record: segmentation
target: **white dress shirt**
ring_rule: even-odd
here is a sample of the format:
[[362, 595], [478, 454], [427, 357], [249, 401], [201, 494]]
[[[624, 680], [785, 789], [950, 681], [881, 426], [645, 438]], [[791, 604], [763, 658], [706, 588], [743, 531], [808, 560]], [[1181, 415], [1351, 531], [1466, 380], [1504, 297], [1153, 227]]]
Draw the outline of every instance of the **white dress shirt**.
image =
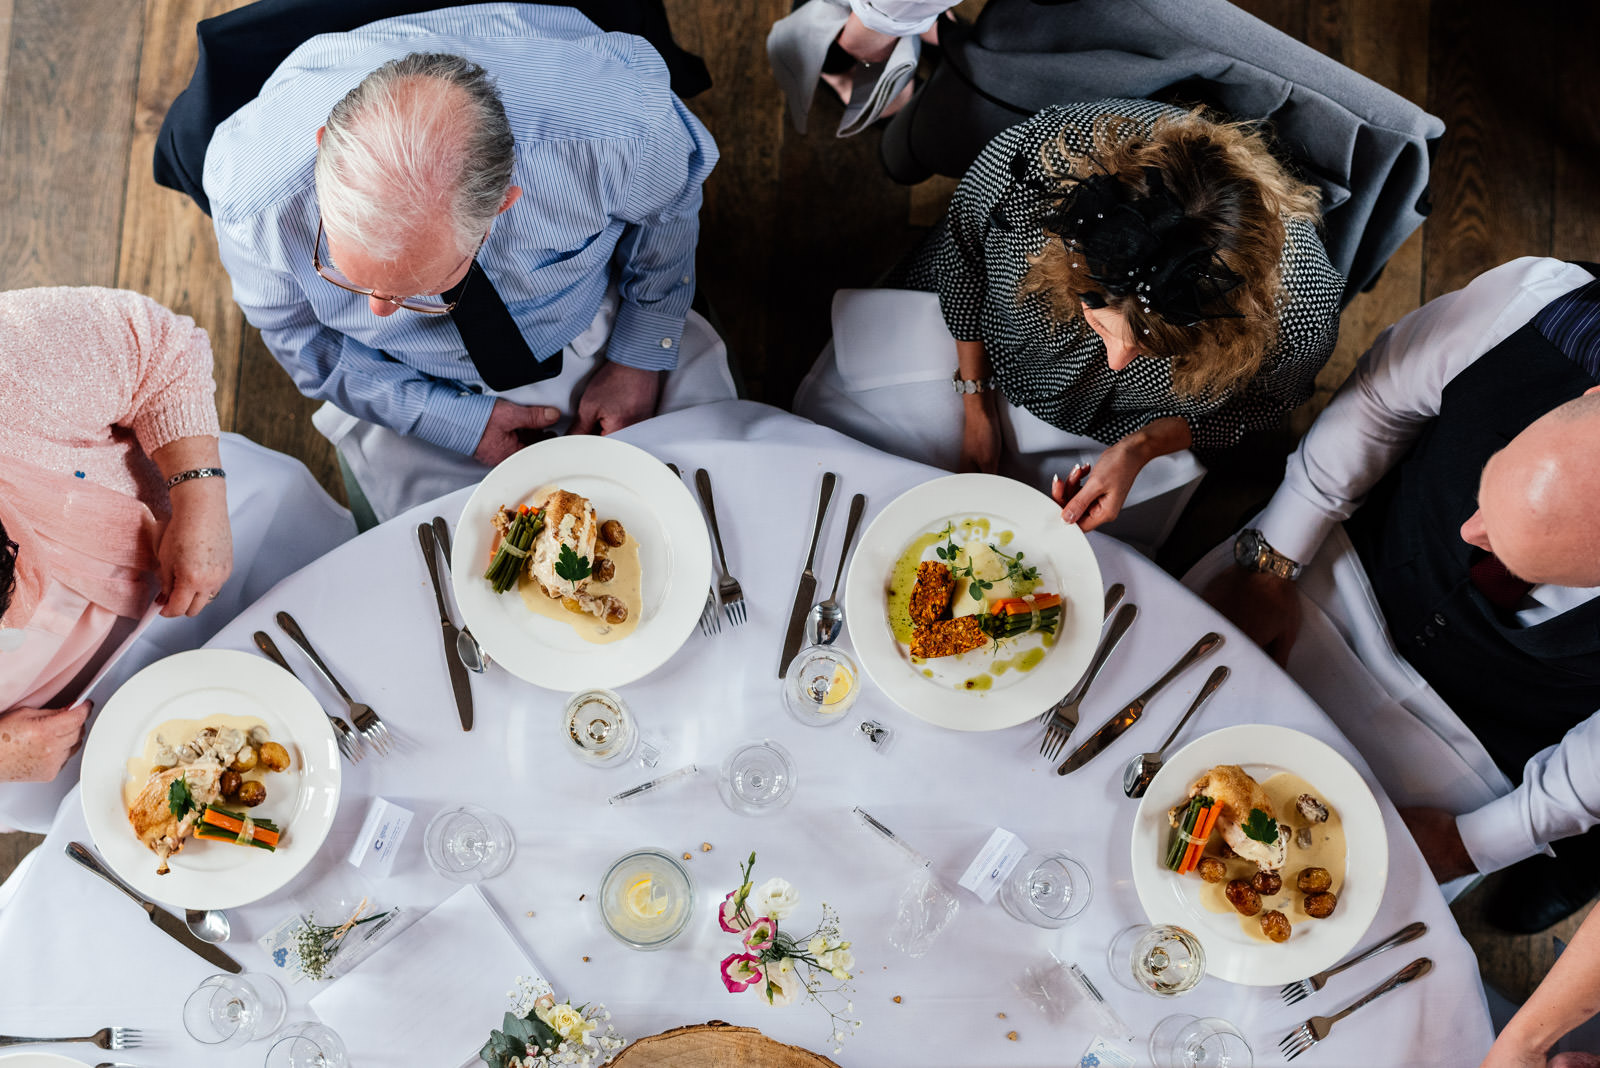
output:
[[870, 29], [898, 37], [919, 34], [929, 29], [942, 13], [955, 5], [954, 0], [850, 0], [850, 5], [859, 20]]
[[[1285, 480], [1257, 523], [1272, 547], [1297, 561], [1311, 561], [1335, 527], [1358, 508], [1368, 490], [1401, 459], [1440, 408], [1443, 390], [1454, 377], [1527, 323], [1554, 299], [1592, 280], [1590, 272], [1561, 260], [1527, 257], [1486, 272], [1464, 288], [1431, 301], [1383, 332], [1289, 459]], [[1489, 872], [1546, 849], [1549, 842], [1581, 833], [1600, 821], [1600, 716], [1591, 716], [1527, 762], [1519, 787], [1457, 819], [1462, 838], [1479, 871]], [[1516, 618], [1529, 627], [1588, 601], [1600, 590], [1535, 585]], [[1365, 665], [1384, 683], [1385, 669], [1409, 666], [1372, 664]]]

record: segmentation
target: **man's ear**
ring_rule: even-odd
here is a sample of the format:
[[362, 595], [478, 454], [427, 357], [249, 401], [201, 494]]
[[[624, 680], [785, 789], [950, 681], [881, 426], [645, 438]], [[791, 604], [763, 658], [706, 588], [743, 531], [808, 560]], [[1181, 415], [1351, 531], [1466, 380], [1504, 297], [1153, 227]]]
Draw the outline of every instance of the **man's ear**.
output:
[[506, 212], [521, 196], [523, 190], [518, 186], [512, 185], [508, 187], [506, 196], [497, 214]]
[[316, 142], [319, 147], [325, 131], [325, 125], [316, 129], [315, 138]]

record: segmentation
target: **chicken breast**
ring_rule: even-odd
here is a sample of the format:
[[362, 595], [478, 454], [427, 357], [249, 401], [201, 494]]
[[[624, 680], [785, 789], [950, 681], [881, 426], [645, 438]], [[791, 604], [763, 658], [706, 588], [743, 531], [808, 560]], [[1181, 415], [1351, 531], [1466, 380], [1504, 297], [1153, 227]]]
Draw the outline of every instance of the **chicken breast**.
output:
[[595, 511], [589, 500], [579, 495], [557, 488], [550, 491], [536, 506], [545, 509], [544, 525], [534, 541], [529, 565], [530, 573], [548, 595], [555, 598], [572, 597], [584, 590], [588, 580], [580, 580], [575, 584], [560, 577], [555, 570], [563, 546], [570, 548], [575, 554], [593, 563], [599, 526]]
[[191, 794], [197, 804], [211, 804], [219, 799], [221, 767], [211, 762], [199, 762], [161, 770], [152, 774], [130, 807], [128, 814], [135, 835], [158, 856], [157, 874], [168, 874], [168, 857], [181, 851], [199, 811], [193, 810], [180, 819], [172, 813], [168, 801], [170, 786], [180, 778], [185, 779]]
[[1229, 847], [1242, 858], [1266, 870], [1278, 870], [1286, 861], [1289, 829], [1280, 823], [1276, 840], [1271, 843], [1259, 842], [1245, 834], [1242, 824], [1248, 820], [1252, 810], [1259, 810], [1276, 819], [1275, 809], [1260, 784], [1237, 765], [1219, 765], [1210, 769], [1192, 784], [1187, 797], [1203, 794], [1212, 798], [1223, 807], [1217, 821], [1217, 827]]

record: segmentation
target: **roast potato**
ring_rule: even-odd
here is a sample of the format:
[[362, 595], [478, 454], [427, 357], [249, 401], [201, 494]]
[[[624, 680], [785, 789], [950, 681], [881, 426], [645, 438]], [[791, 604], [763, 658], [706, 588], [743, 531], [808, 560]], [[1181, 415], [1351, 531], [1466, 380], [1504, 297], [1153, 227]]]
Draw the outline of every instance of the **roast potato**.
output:
[[1278, 894], [1282, 888], [1282, 877], [1278, 872], [1266, 870], [1258, 870], [1251, 880], [1251, 885], [1262, 897], [1268, 897]]
[[1331, 875], [1326, 868], [1318, 867], [1307, 867], [1300, 872], [1297, 878], [1297, 887], [1303, 893], [1310, 894], [1323, 892], [1329, 890], [1332, 882]]
[[222, 797], [226, 800], [235, 800], [243, 781], [239, 772], [232, 770], [226, 770], [219, 776], [219, 787]]
[[1290, 921], [1280, 910], [1268, 910], [1261, 915], [1259, 920], [1263, 934], [1272, 941], [1279, 943], [1286, 941], [1292, 933]]
[[267, 792], [264, 784], [258, 781], [246, 781], [240, 784], [237, 794], [237, 803], [246, 808], [256, 807], [266, 800]]
[[1201, 878], [1208, 883], [1218, 883], [1224, 881], [1227, 877], [1227, 864], [1217, 857], [1204, 857], [1200, 861], [1196, 869]]
[[280, 743], [268, 741], [259, 748], [259, 760], [261, 765], [270, 771], [279, 772], [286, 770], [289, 766], [290, 760], [287, 750]]
[[607, 599], [605, 617], [606, 622], [613, 625], [625, 622], [628, 617], [628, 609], [625, 603], [619, 598], [612, 597]]
[[620, 547], [626, 539], [626, 533], [623, 524], [614, 518], [600, 523], [599, 536], [609, 547]]
[[1330, 891], [1323, 891], [1308, 894], [1304, 899], [1303, 906], [1307, 914], [1315, 918], [1326, 918], [1332, 914], [1337, 903], [1337, 895]]
[[241, 772], [252, 770], [258, 762], [258, 753], [256, 749], [248, 745], [239, 749], [229, 767], [232, 771]]
[[606, 583], [612, 581], [615, 576], [615, 565], [613, 561], [607, 558], [602, 558], [595, 561], [592, 572], [593, 579], [599, 583]]
[[1257, 915], [1261, 910], [1260, 894], [1244, 879], [1233, 879], [1226, 885], [1225, 894], [1228, 900], [1239, 913], [1247, 917]]

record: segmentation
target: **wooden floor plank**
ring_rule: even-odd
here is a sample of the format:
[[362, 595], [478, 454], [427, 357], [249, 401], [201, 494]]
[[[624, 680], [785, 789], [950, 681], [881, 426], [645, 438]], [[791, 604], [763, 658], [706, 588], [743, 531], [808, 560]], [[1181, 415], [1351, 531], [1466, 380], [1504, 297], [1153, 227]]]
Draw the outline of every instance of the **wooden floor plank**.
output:
[[0, 116], [0, 186], [10, 199], [0, 218], [0, 286], [6, 289], [37, 285], [114, 284], [144, 0], [14, 0], [3, 112]]
[[1600, 66], [1594, 59], [1594, 45], [1600, 38], [1600, 6], [1586, 4], [1564, 11], [1564, 31], [1553, 39], [1557, 128], [1553, 196], [1553, 232], [1551, 254], [1573, 260], [1600, 261], [1600, 114]]
[[311, 423], [311, 416], [322, 404], [301, 395], [292, 380], [271, 354], [257, 329], [246, 323], [243, 332], [238, 380], [238, 400], [234, 416], [234, 429], [248, 438], [303, 461], [312, 474], [336, 500], [344, 503], [346, 496], [334, 448]]
[[14, 9], [14, 0], [0, 0], [0, 109], [3, 109], [11, 45], [11, 31]]

